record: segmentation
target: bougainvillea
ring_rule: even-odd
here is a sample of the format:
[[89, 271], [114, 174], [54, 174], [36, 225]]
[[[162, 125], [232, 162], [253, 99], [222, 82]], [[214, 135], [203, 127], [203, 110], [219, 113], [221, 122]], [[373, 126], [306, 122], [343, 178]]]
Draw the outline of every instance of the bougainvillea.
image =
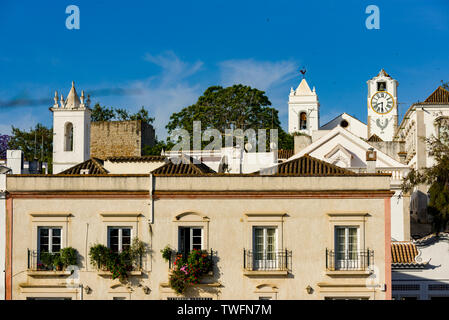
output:
[[212, 260], [207, 251], [194, 249], [194, 250], [190, 252], [186, 259], [181, 255], [178, 254], [173, 264], [174, 267], [170, 275], [169, 284], [172, 289], [178, 294], [183, 294], [187, 288], [188, 285], [192, 285], [199, 284], [202, 276], [203, 276], [212, 270], [213, 264]]
[[6, 135], [0, 135], [0, 159], [6, 159], [6, 152], [8, 148], [8, 144], [11, 138], [10, 136]]

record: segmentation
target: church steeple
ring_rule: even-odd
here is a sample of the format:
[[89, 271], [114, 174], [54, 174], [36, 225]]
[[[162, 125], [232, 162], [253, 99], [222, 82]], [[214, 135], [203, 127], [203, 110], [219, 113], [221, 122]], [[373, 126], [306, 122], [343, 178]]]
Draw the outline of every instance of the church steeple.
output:
[[368, 133], [367, 138], [369, 139], [374, 135], [375, 135], [384, 141], [393, 141], [394, 136], [397, 126], [398, 117], [397, 102], [397, 92], [398, 82], [394, 79], [382, 68], [377, 76], [367, 81], [368, 87], [367, 107], [368, 113]]
[[55, 91], [54, 104], [50, 109], [53, 113], [53, 128], [54, 132], [53, 141], [53, 173], [56, 174], [68, 168], [85, 161], [90, 158], [90, 134], [91, 112], [89, 108], [90, 98], [85, 101], [84, 90], [79, 98], [75, 88], [75, 84], [72, 80], [72, 86], [65, 100], [61, 93], [61, 99], [58, 99], [58, 93]]
[[314, 88], [311, 90], [304, 76], [296, 90], [291, 89], [289, 96], [289, 133], [301, 132], [311, 136], [313, 131], [319, 130], [319, 103], [317, 95]]

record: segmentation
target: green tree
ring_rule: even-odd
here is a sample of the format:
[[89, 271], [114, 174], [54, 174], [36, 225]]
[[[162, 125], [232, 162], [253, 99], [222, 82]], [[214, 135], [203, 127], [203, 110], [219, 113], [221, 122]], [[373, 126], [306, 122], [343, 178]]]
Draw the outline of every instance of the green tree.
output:
[[153, 123], [154, 120], [155, 119], [149, 116], [149, 111], [143, 106], [135, 114], [130, 114], [126, 109], [120, 108], [109, 108], [105, 106], [101, 106], [98, 102], [92, 110], [91, 118], [92, 122], [103, 121], [111, 121], [116, 120], [120, 121], [135, 120], [141, 120], [150, 124]]
[[[289, 139], [281, 127], [278, 112], [275, 108], [270, 107], [271, 103], [264, 91], [239, 84], [230, 87], [212, 86], [205, 90], [202, 96], [199, 97], [196, 103], [184, 108], [179, 112], [172, 114], [169, 122], [166, 127], [169, 134], [173, 133], [176, 129], [184, 129], [188, 131], [193, 140], [193, 121], [201, 121], [201, 131], [211, 128], [214, 128], [224, 134], [226, 129], [241, 129], [244, 131], [251, 128], [257, 131], [259, 129], [278, 129], [279, 148], [290, 147]], [[267, 143], [269, 143], [269, 130], [267, 133]], [[203, 146], [210, 142], [206, 141]]]
[[53, 140], [53, 130], [39, 123], [28, 131], [19, 129], [12, 126], [12, 136], [8, 144], [9, 149], [15, 149], [22, 150], [24, 154], [24, 158], [29, 161], [37, 159], [48, 163], [49, 173], [51, 173], [52, 153], [53, 148], [52, 144]]
[[98, 103], [97, 102], [92, 110], [91, 117], [91, 121], [94, 122], [106, 121], [110, 121], [115, 118], [115, 114], [113, 109], [102, 106]]
[[449, 90], [449, 82], [443, 82], [442, 80], [442, 87], [446, 89], [447, 90]]
[[429, 193], [428, 214], [433, 217], [433, 231], [438, 232], [446, 229], [449, 219], [449, 133], [449, 128], [442, 131], [440, 137], [433, 136], [429, 138], [425, 139], [428, 147], [429, 155], [433, 156], [435, 163], [432, 167], [418, 170], [412, 169], [408, 176], [404, 180], [402, 186], [403, 193], [413, 191], [416, 186], [423, 184], [430, 186], [428, 193]]

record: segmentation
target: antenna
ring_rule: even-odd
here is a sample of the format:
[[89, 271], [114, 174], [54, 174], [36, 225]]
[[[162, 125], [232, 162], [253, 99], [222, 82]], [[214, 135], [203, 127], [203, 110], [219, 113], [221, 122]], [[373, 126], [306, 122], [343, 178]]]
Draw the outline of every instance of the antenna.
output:
[[35, 128], [35, 134], [34, 149], [34, 159], [32, 160], [36, 160], [36, 153], [37, 137], [37, 131]]
[[41, 157], [40, 161], [43, 162], [44, 158], [43, 160], [43, 134], [41, 137]]

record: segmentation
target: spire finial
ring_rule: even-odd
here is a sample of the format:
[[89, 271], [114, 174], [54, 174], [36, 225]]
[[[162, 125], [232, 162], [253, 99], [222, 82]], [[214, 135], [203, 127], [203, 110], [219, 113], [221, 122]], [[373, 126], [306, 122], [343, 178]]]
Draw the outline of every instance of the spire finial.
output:
[[59, 100], [58, 96], [58, 93], [59, 92], [55, 91], [54, 102], [54, 106], [58, 107], [58, 98]]
[[84, 106], [85, 95], [84, 94], [84, 90], [82, 90], [81, 95], [81, 102]]
[[300, 73], [302, 74], [302, 79], [305, 79], [306, 68], [304, 66], [303, 69], [300, 69]]
[[73, 80], [72, 82], [72, 88], [76, 87], [75, 86], [75, 82]]

